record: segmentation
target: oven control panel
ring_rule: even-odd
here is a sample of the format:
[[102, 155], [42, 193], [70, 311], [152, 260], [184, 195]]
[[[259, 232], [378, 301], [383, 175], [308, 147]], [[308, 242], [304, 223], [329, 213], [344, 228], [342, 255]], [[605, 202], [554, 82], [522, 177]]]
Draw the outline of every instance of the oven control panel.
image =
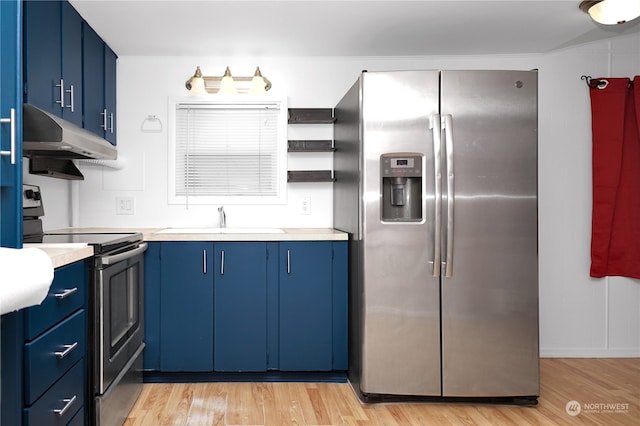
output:
[[23, 184], [23, 190], [22, 194], [23, 204], [23, 217], [40, 217], [44, 215], [42, 199], [40, 187], [35, 185]]

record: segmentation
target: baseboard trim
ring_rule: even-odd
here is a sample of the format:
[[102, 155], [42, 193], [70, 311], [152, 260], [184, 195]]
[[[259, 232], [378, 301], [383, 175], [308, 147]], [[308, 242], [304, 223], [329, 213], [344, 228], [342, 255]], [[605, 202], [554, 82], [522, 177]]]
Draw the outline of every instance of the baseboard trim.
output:
[[636, 358], [640, 357], [640, 348], [628, 348], [608, 349], [586, 348], [540, 348], [540, 358]]
[[346, 371], [314, 372], [284, 372], [280, 371], [258, 372], [233, 372], [229, 373], [217, 372], [171, 372], [143, 371], [143, 378], [145, 383], [165, 383], [206, 382], [307, 382], [347, 383]]

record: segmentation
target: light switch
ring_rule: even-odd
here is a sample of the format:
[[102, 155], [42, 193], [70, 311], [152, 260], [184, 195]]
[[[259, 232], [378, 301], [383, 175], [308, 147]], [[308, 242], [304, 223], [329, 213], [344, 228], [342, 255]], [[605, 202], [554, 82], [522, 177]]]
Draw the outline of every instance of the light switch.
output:
[[116, 197], [116, 215], [133, 215], [135, 212], [135, 197]]

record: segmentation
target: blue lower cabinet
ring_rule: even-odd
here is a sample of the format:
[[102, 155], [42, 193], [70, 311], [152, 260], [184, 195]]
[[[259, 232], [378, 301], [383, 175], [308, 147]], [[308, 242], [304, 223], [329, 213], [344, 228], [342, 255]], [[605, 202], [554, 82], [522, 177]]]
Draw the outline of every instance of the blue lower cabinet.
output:
[[161, 249], [161, 292], [160, 310], [161, 314], [160, 325], [160, 372], [202, 372], [213, 371], [213, 242], [163, 242]]
[[333, 369], [332, 364], [333, 327], [332, 322], [332, 242], [283, 242], [280, 246], [279, 315], [279, 369], [283, 371], [329, 371]]
[[214, 277], [214, 370], [224, 372], [263, 372], [267, 370], [267, 244], [263, 242], [228, 242], [230, 243], [215, 243]]
[[145, 370], [164, 372], [265, 372], [272, 370], [300, 372], [345, 371], [347, 366], [347, 243], [343, 241], [237, 242], [171, 241], [150, 245], [147, 256], [145, 283], [145, 319], [146, 333]]
[[24, 426], [60, 426], [67, 425], [84, 404], [84, 368], [85, 370], [84, 359], [80, 361], [70, 370], [30, 407], [24, 409]]
[[86, 296], [85, 290], [87, 279], [87, 267], [84, 262], [77, 262], [56, 269], [54, 278], [47, 295], [43, 302], [26, 310], [25, 315], [25, 339], [30, 340], [50, 327], [62, 318], [83, 307], [85, 302]]
[[144, 328], [145, 326], [144, 336], [145, 348], [143, 354], [143, 369], [149, 371], [156, 371], [160, 370], [160, 333], [161, 313], [160, 309], [161, 301], [161, 262], [160, 255], [162, 242], [148, 242], [148, 248], [144, 255]]
[[25, 401], [27, 405], [33, 404], [38, 397], [72, 366], [85, 356], [86, 343], [85, 334], [86, 319], [85, 310], [81, 309], [77, 312], [36, 339], [25, 345]]
[[22, 422], [24, 426], [86, 424], [84, 405], [88, 390], [86, 369], [87, 333], [88, 325], [87, 310], [88, 267], [86, 261], [79, 261], [69, 265], [57, 268], [54, 273], [54, 279], [48, 295], [41, 304], [23, 310], [23, 342], [22, 346], [23, 404]]
[[85, 419], [86, 417], [84, 407], [82, 407], [75, 415], [67, 425], [68, 426], [83, 426], [86, 424]]
[[332, 244], [333, 249], [332, 264], [332, 319], [333, 325], [333, 370], [344, 371], [348, 370], [348, 261], [348, 241], [334, 241]]

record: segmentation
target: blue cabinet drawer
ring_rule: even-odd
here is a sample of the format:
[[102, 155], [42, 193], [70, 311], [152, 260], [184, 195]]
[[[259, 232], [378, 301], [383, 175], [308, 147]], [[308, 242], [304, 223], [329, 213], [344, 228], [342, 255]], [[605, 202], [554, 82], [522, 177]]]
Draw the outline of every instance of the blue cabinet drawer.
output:
[[68, 426], [84, 426], [87, 424], [85, 420], [85, 414], [84, 405], [71, 420], [67, 425]]
[[50, 327], [76, 310], [84, 306], [85, 300], [85, 295], [87, 284], [86, 266], [84, 261], [81, 261], [56, 269], [53, 282], [50, 288], [49, 293], [45, 299], [40, 305], [32, 307], [26, 310], [25, 317], [25, 340], [31, 340]]
[[32, 406], [24, 409], [24, 426], [63, 426], [68, 424], [78, 411], [84, 404], [84, 368], [84, 358], [74, 366]]
[[85, 326], [85, 311], [81, 310], [33, 341], [26, 344], [24, 356], [25, 364], [25, 404], [30, 405], [60, 377], [79, 360], [84, 357], [86, 349]]

